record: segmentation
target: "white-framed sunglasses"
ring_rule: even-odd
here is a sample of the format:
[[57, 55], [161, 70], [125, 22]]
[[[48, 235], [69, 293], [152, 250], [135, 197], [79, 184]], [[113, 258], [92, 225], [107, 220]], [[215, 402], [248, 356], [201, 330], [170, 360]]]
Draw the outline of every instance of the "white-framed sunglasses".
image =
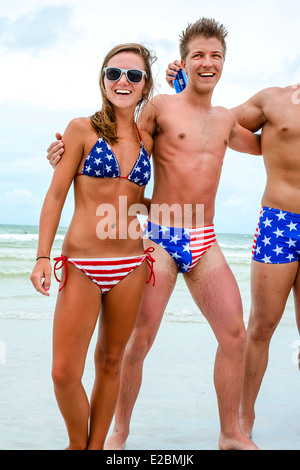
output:
[[127, 80], [132, 83], [140, 83], [145, 75], [146, 79], [148, 74], [144, 71], [136, 69], [123, 69], [116, 67], [105, 67], [103, 70], [107, 80], [112, 82], [120, 80], [121, 76], [125, 73]]

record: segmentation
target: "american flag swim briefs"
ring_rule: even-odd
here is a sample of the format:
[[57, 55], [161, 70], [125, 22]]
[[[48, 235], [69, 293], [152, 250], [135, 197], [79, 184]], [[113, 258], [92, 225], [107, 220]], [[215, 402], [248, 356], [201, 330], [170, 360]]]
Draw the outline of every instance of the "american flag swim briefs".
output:
[[269, 264], [280, 264], [293, 262], [300, 260], [300, 214], [291, 213], [268, 207], [263, 207], [261, 211], [259, 221], [254, 238], [252, 257], [253, 260]]
[[147, 221], [144, 226], [144, 238], [147, 238], [153, 241], [166, 250], [174, 260], [181, 272], [184, 273], [188, 272], [193, 269], [198, 262], [208, 249], [213, 245], [216, 240], [216, 236], [214, 230], [214, 225], [206, 226], [198, 228], [182, 228], [161, 226], [149, 221]]

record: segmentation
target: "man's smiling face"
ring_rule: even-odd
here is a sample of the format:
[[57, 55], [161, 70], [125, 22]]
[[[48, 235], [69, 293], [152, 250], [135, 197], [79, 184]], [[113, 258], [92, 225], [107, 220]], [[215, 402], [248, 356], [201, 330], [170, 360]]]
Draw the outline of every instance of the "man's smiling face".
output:
[[200, 92], [206, 92], [213, 91], [221, 76], [224, 62], [224, 53], [221, 42], [216, 38], [205, 38], [203, 35], [189, 41], [189, 52], [185, 61], [182, 61], [182, 64], [194, 89]]

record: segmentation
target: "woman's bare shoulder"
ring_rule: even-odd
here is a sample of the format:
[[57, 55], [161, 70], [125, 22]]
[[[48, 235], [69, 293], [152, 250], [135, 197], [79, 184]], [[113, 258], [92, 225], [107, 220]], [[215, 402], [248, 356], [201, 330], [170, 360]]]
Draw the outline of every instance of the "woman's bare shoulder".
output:
[[90, 118], [86, 117], [75, 117], [77, 118], [73, 118], [69, 123], [67, 127], [71, 130], [80, 131], [84, 132], [85, 131], [91, 130], [91, 123]]

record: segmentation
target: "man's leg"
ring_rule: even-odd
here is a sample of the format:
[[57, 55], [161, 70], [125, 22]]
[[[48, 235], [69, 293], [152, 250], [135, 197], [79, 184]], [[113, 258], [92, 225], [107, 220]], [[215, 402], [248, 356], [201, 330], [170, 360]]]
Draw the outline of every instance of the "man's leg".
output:
[[211, 326], [218, 342], [218, 348], [215, 362], [214, 377], [215, 386], [218, 400], [221, 429], [219, 443], [220, 448], [225, 450], [234, 449], [256, 449], [256, 447], [241, 431], [239, 423], [239, 409], [244, 368], [244, 354], [246, 339], [246, 333], [243, 318], [242, 303], [240, 293], [235, 279], [221, 251], [217, 241], [204, 255], [193, 270], [185, 275], [187, 285], [197, 305]]
[[284, 311], [287, 299], [294, 283], [298, 269], [298, 262], [283, 264], [267, 264], [256, 261], [252, 261], [251, 272], [251, 309], [247, 333], [247, 340], [245, 370], [245, 374], [242, 394], [241, 409], [241, 424], [244, 431], [247, 435], [251, 435], [255, 417], [254, 405], [267, 367], [270, 341], [280, 321]]
[[105, 450], [120, 450], [125, 448], [127, 438], [129, 434], [131, 415], [141, 386], [142, 380], [143, 363], [154, 341], [160, 325], [162, 317], [176, 282], [178, 269], [171, 257], [164, 249], [148, 240], [145, 240], [145, 249], [152, 245], [155, 249], [153, 256], [156, 260], [154, 264], [155, 280], [155, 287], [150, 283], [146, 288], [143, 301], [134, 330], [126, 347], [122, 366], [121, 377], [121, 383], [115, 416], [115, 422], [113, 432], [105, 445]]
[[[296, 279], [293, 288], [295, 308], [296, 317], [297, 327], [300, 335], [300, 272], [298, 268], [298, 271]], [[299, 348], [298, 361], [298, 366], [300, 371], [300, 346]]]

